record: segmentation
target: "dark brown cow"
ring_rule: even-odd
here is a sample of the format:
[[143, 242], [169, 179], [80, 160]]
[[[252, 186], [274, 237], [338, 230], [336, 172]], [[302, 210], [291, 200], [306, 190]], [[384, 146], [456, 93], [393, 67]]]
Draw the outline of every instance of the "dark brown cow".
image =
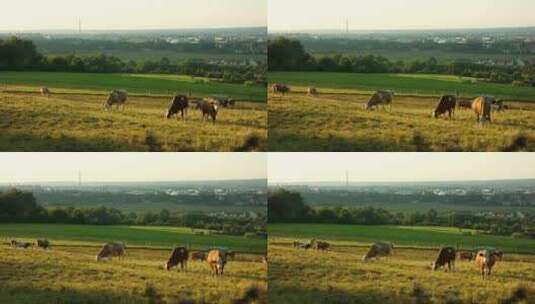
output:
[[472, 108], [474, 111], [476, 115], [477, 119], [478, 122], [483, 123], [486, 121], [491, 122], [491, 109], [492, 101], [495, 100], [491, 97], [485, 96], [480, 96], [475, 99], [472, 103]]
[[455, 96], [449, 95], [445, 95], [440, 98], [440, 99], [435, 109], [432, 114], [432, 118], [437, 118], [441, 115], [448, 113], [449, 119], [452, 119], [453, 115], [454, 115], [457, 101]]
[[475, 259], [475, 263], [478, 269], [481, 270], [482, 277], [483, 279], [488, 278], [490, 277], [492, 270], [492, 269], [496, 262], [496, 257], [494, 253], [490, 250], [481, 250], [477, 252]]
[[498, 250], [494, 252], [494, 254], [496, 257], [498, 261], [502, 261], [504, 253], [502, 251]]
[[37, 247], [41, 248], [46, 249], [50, 248], [50, 242], [48, 240], [44, 239], [38, 239], [36, 242]]
[[308, 90], [308, 92], [307, 92], [309, 96], [317, 96], [318, 94], [318, 90], [314, 87], [309, 87]]
[[458, 109], [470, 109], [472, 108], [472, 104], [473, 100], [465, 99], [460, 99], [459, 101], [458, 99], [457, 105]]
[[456, 252], [454, 248], [450, 247], [444, 247], [440, 249], [438, 254], [435, 260], [432, 265], [432, 270], [434, 271], [443, 266], [445, 271], [450, 271], [455, 270], [455, 266]]
[[197, 103], [197, 109], [201, 110], [203, 120], [207, 120], [211, 117], [214, 124], [215, 124], [218, 111], [217, 101], [211, 98], [207, 98]]
[[272, 85], [272, 93], [274, 94], [279, 93], [283, 95], [289, 92], [290, 92], [290, 88], [287, 85], [283, 84], [277, 83]]
[[461, 251], [459, 254], [459, 259], [461, 260], [465, 260], [472, 261], [474, 257], [474, 253], [473, 252], [465, 251]]
[[209, 251], [207, 258], [207, 261], [213, 273], [213, 275], [218, 276], [222, 276], [224, 271], [224, 268], [227, 262], [226, 252], [222, 250], [216, 249]]
[[216, 103], [224, 108], [231, 107], [233, 107], [235, 104], [235, 100], [227, 96], [221, 95], [215, 95], [210, 98], [212, 98], [218, 102]]
[[178, 95], [174, 96], [170, 103], [169, 108], [166, 114], [166, 118], [168, 119], [172, 117], [175, 114], [178, 119], [178, 112], [182, 113], [181, 114], [181, 118], [184, 119], [186, 118], [189, 105], [189, 101], [187, 96], [181, 95]]
[[325, 251], [329, 249], [330, 245], [329, 243], [321, 241], [317, 241], [313, 239], [310, 243], [310, 247], [316, 250], [320, 250]]
[[175, 247], [172, 252], [166, 264], [165, 265], [165, 269], [168, 270], [180, 264], [180, 268], [183, 272], [187, 270], [187, 263], [189, 255], [188, 250], [187, 248], [183, 247]]
[[193, 261], [197, 260], [201, 260], [201, 261], [206, 259], [206, 253], [201, 251], [197, 251], [195, 252], [191, 252], [190, 255], [190, 259]]

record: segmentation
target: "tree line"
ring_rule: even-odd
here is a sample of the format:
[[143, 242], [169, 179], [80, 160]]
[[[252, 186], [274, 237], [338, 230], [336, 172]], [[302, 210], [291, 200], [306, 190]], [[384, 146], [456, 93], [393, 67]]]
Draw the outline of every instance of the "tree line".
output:
[[490, 217], [483, 214], [479, 215], [469, 211], [452, 211], [442, 214], [432, 208], [425, 212], [416, 211], [410, 213], [392, 212], [383, 208], [365, 207], [309, 207], [300, 193], [281, 188], [268, 192], [268, 205], [269, 223], [311, 223], [334, 224], [375, 225], [398, 225], [421, 226], [444, 226], [478, 230], [490, 234], [520, 237], [530, 237], [535, 238], [535, 214], [527, 213], [521, 217]]
[[502, 66], [481, 64], [465, 59], [459, 59], [449, 63], [440, 63], [435, 57], [431, 57], [426, 60], [414, 60], [407, 63], [401, 60], [392, 61], [383, 56], [373, 55], [337, 55], [313, 56], [307, 52], [299, 40], [279, 37], [268, 41], [268, 71], [308, 71], [331, 72], [362, 73], [422, 73], [445, 74], [468, 77], [473, 77], [490, 82], [511, 84], [521, 86], [535, 86], [535, 64], [528, 64], [524, 66]]
[[199, 212], [171, 212], [165, 208], [157, 212], [149, 211], [137, 213], [133, 212], [126, 213], [114, 208], [101, 207], [79, 208], [70, 207], [64, 208], [45, 208], [38, 203], [32, 192], [11, 189], [0, 193], [0, 223], [46, 223], [69, 224], [102, 225], [132, 225], [189, 227], [195, 229], [205, 229], [217, 233], [232, 235], [241, 235], [251, 237], [266, 237], [266, 216], [258, 213], [255, 217], [248, 217], [228, 215], [215, 215]]
[[230, 83], [242, 83], [250, 85], [264, 85], [266, 81], [265, 77], [267, 66], [263, 63], [256, 63], [256, 65], [225, 65], [209, 63], [204, 60], [193, 60], [189, 59], [178, 61], [172, 61], [165, 57], [158, 60], [146, 60], [137, 62], [133, 60], [125, 61], [117, 57], [102, 54], [96, 55], [79, 56], [74, 54], [62, 56], [45, 56], [39, 53], [35, 45], [31, 40], [23, 39], [13, 36], [4, 40], [0, 39], [0, 71], [43, 71], [97, 73], [155, 73], [188, 75], [198, 77], [204, 77]]

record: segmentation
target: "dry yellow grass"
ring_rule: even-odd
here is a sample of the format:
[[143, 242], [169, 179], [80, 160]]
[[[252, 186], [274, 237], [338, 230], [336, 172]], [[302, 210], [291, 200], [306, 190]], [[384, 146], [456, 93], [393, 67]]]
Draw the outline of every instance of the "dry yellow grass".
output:
[[394, 248], [393, 256], [382, 258], [377, 261], [362, 263], [361, 259], [368, 248], [360, 247], [336, 246], [327, 252], [306, 251], [293, 248], [287, 240], [270, 238], [269, 247], [269, 298], [272, 303], [455, 303], [508, 303], [500, 301], [510, 298], [515, 291], [520, 294], [524, 291], [527, 299], [515, 303], [533, 303], [535, 296], [535, 256], [506, 254], [503, 261], [498, 262], [490, 279], [484, 281], [472, 262], [456, 261], [456, 272], [431, 271], [430, 265], [436, 254], [436, 250], [402, 249]]
[[527, 102], [505, 102], [514, 109], [493, 114], [493, 123], [482, 126], [477, 123], [475, 114], [470, 110], [457, 111], [454, 121], [449, 121], [444, 118], [432, 119], [431, 114], [439, 98], [408, 96], [395, 96], [392, 112], [383, 109], [367, 112], [362, 107], [369, 100], [370, 95], [344, 94], [335, 94], [331, 93], [310, 97], [300, 93], [293, 93], [285, 96], [269, 95], [269, 151], [535, 151], [535, 104]]
[[221, 108], [216, 124], [202, 121], [200, 112], [191, 107], [187, 121], [173, 119], [163, 119], [171, 97], [153, 97], [131, 96], [125, 110], [103, 111], [104, 95], [58, 94], [48, 98], [28, 93], [0, 93], [0, 151], [262, 151], [267, 149], [267, 104], [250, 102], [239, 102], [235, 108]]
[[226, 303], [241, 298], [248, 289], [256, 288], [259, 293], [258, 299], [249, 303], [267, 303], [266, 267], [261, 261], [261, 256], [242, 254], [238, 254], [235, 261], [228, 261], [224, 277], [213, 277], [205, 261], [189, 262], [188, 272], [181, 272], [176, 269], [165, 271], [163, 266], [171, 250], [151, 249], [127, 249], [127, 256], [122, 259], [115, 259], [109, 262], [96, 263], [95, 258], [99, 247], [57, 246], [49, 250], [33, 249], [16, 249], [0, 244], [0, 298], [2, 303]]

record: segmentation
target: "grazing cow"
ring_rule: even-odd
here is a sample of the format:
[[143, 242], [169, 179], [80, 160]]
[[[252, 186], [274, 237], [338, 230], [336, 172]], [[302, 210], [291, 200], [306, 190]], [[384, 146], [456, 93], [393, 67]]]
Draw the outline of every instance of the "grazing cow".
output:
[[124, 107], [128, 99], [128, 94], [126, 91], [122, 90], [115, 90], [111, 91], [104, 105], [104, 109], [108, 110], [112, 109], [113, 105], [117, 105], [117, 109], [118, 108], [122, 105], [124, 109]]
[[11, 246], [17, 248], [21, 248], [25, 249], [31, 247], [31, 243], [27, 242], [19, 242], [15, 240], [11, 240], [10, 242]]
[[222, 250], [216, 249], [209, 251], [207, 258], [207, 261], [213, 273], [213, 275], [218, 276], [222, 276], [223, 274], [224, 269], [226, 262], [227, 264], [226, 252]]
[[480, 96], [475, 99], [472, 103], [472, 108], [474, 111], [476, 115], [477, 119], [478, 122], [483, 123], [486, 121], [491, 122], [491, 110], [492, 100], [495, 100], [491, 97], [485, 96]]
[[462, 260], [466, 260], [471, 261], [474, 257], [474, 253], [472, 252], [467, 251], [463, 251], [459, 253], [459, 259]]
[[376, 259], [380, 256], [386, 256], [391, 255], [393, 248], [393, 244], [391, 243], [381, 242], [377, 242], [372, 245], [366, 254], [362, 259], [363, 262], [367, 261], [372, 258]]
[[175, 267], [179, 264], [180, 264], [180, 268], [182, 271], [187, 270], [187, 262], [189, 255], [188, 249], [184, 247], [175, 247], [172, 252], [166, 264], [165, 265], [165, 269], [169, 271], [171, 268]]
[[492, 110], [498, 112], [504, 111], [506, 108], [502, 100], [493, 100], [492, 103]]
[[310, 96], [317, 96], [318, 94], [318, 92], [316, 88], [314, 87], [309, 87], [308, 90], [307, 94]]
[[457, 107], [460, 109], [471, 109], [472, 107], [472, 100], [466, 99], [460, 99], [459, 101], [458, 99]]
[[392, 108], [392, 104], [394, 93], [391, 91], [377, 91], [371, 98], [367, 103], [365, 106], [365, 110], [368, 111], [373, 109], [374, 108], [378, 108], [379, 105], [382, 105], [384, 109], [386, 104], [390, 106], [390, 112]]
[[43, 87], [40, 89], [41, 95], [42, 95], [48, 98], [49, 96], [50, 98], [51, 92], [47, 87]]
[[318, 241], [317, 241], [314, 239], [310, 241], [309, 246], [312, 248], [316, 250], [320, 250], [325, 251], [330, 247], [330, 244], [326, 242]]
[[494, 254], [496, 257], [498, 261], [502, 261], [503, 257], [503, 252], [499, 250], [498, 250], [494, 252]]
[[46, 239], [38, 239], [36, 242], [37, 247], [45, 249], [48, 249], [50, 246], [50, 242]]
[[492, 268], [496, 262], [496, 257], [493, 251], [491, 250], [481, 250], [477, 252], [475, 259], [475, 263], [477, 267], [477, 268], [481, 270], [482, 277], [483, 279], [488, 278], [491, 274]]
[[192, 261], [199, 260], [205, 260], [206, 258], [206, 253], [201, 251], [196, 251], [198, 252], [191, 252], [190, 254], [190, 258]]
[[279, 93], [283, 95], [289, 92], [290, 92], [290, 88], [287, 85], [283, 84], [277, 83], [272, 85], [272, 93], [274, 94]]
[[110, 260], [114, 257], [121, 257], [125, 255], [126, 251], [125, 252], [126, 246], [122, 243], [106, 243], [96, 257], [96, 261], [98, 262], [105, 259]]
[[455, 270], [455, 268], [456, 250], [454, 248], [450, 247], [442, 247], [439, 252], [438, 255], [432, 265], [432, 270], [435, 271], [439, 268], [443, 266], [445, 271], [450, 271]]
[[455, 112], [456, 104], [456, 97], [451, 95], [445, 95], [440, 98], [439, 102], [436, 107], [432, 114], [432, 118], [437, 118], [441, 115], [445, 114], [447, 111], [449, 118], [450, 119], [451, 119]]
[[197, 103], [197, 109], [201, 110], [203, 120], [207, 120], [211, 117], [214, 124], [215, 124], [216, 119], [218, 111], [217, 101], [211, 98], [207, 98]]
[[225, 108], [229, 107], [233, 107], [235, 104], [235, 100], [227, 96], [221, 95], [216, 95], [211, 97], [212, 98], [217, 101], [217, 104]]
[[184, 119], [186, 118], [189, 105], [189, 101], [187, 97], [188, 96], [180, 95], [176, 95], [172, 99], [168, 110], [166, 114], [166, 118], [168, 119], [172, 117], [175, 114], [178, 120], [178, 112], [182, 113], [181, 114], [181, 118]]

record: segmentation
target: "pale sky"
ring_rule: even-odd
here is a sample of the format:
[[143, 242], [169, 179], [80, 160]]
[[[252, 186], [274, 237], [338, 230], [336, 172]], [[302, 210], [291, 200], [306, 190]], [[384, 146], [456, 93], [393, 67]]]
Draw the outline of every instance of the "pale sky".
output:
[[535, 0], [529, 0], [368, 0], [316, 0], [312, 1], [304, 0], [268, 0], [268, 23], [269, 31], [285, 31], [338, 29], [345, 30], [347, 19], [351, 30], [404, 29], [469, 28], [504, 27], [535, 26]]
[[42, 182], [49, 181], [78, 181], [78, 171], [82, 172], [83, 181], [108, 181], [112, 182], [129, 181], [184, 181], [207, 180], [258, 179], [266, 179], [266, 153], [261, 153], [0, 153], [0, 183]]
[[78, 29], [78, 19], [81, 18], [83, 29], [90, 30], [153, 29], [213, 28], [224, 27], [233, 27], [266, 26], [267, 18], [267, 0], [45, 0], [0, 0], [0, 30], [7, 31], [24, 31], [44, 29]]
[[270, 184], [293, 182], [345, 182], [345, 171], [349, 171], [349, 182], [378, 182], [401, 181], [441, 181], [474, 180], [517, 179], [535, 178], [535, 153], [268, 153], [268, 179]]

